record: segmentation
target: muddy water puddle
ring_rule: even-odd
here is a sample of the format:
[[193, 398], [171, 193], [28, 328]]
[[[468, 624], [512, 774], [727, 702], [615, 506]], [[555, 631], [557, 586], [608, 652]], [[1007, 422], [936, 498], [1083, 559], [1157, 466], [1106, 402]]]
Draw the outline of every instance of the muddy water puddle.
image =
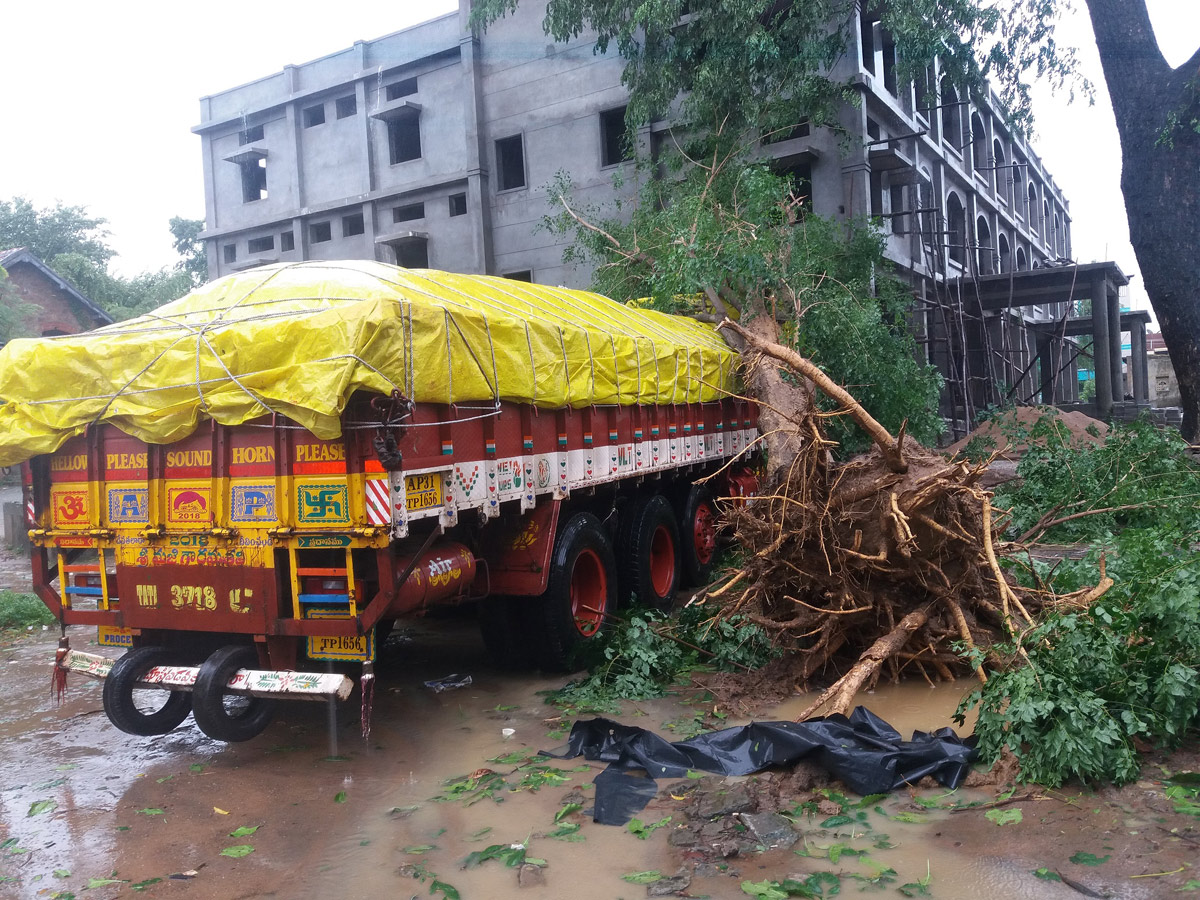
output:
[[[692, 790], [752, 789], [763, 776], [729, 780], [716, 788], [693, 779], [660, 783], [661, 794], [640, 817], [650, 831], [641, 840], [625, 828], [597, 825], [586, 814], [600, 764], [536, 758], [537, 750], [560, 747], [566, 730], [537, 691], [558, 687], [562, 680], [497, 673], [488, 667], [469, 619], [423, 625], [408, 644], [389, 645], [380, 665], [370, 740], [359, 737], [359, 707], [343, 705], [337, 715], [338, 756], [330, 758], [324, 705], [288, 704], [264, 736], [242, 745], [208, 741], [189, 720], [172, 735], [140, 739], [117, 732], [103, 717], [98, 683], [73, 679], [65, 704], [56, 708], [47, 693], [54, 635], [33, 635], [0, 652], [0, 898], [174, 896], [219, 900], [234, 898], [515, 897], [611, 900], [646, 896], [648, 888], [621, 878], [634, 873], [692, 873], [683, 896], [746, 897], [741, 884], [810, 879], [826, 895], [835, 883], [843, 896], [908, 894], [944, 898], [1052, 898], [1081, 896], [1061, 883], [1041, 881], [1029, 873], [1046, 862], [1042, 847], [1015, 839], [1016, 826], [945, 808], [992, 799], [984, 790], [923, 788], [868, 800], [830, 791], [779, 800], [802, 836], [790, 847], [761, 851], [744, 843], [735, 855], [705, 854], [680, 839]], [[945, 726], [969, 685], [910, 685], [882, 687], [861, 701], [905, 734]], [[1080, 816], [1105, 819], [1107, 838], [1086, 832], [1095, 822], [1063, 823], [1061, 839], [1097, 853], [1133, 826], [1112, 808], [1078, 800]], [[668, 735], [695, 719], [696, 707], [666, 699], [628, 705], [619, 720]], [[471, 673], [472, 685], [435, 694], [423, 682], [455, 673]], [[1047, 801], [1031, 799], [1001, 807], [1043, 818]], [[747, 837], [744, 816], [732, 813], [721, 820], [737, 840]], [[790, 718], [808, 702], [799, 697], [765, 718]], [[1156, 897], [1139, 886], [1114, 896]], [[470, 853], [491, 857], [464, 869]], [[80, 629], [71, 642], [83, 647], [89, 635]], [[544, 863], [519, 868], [521, 856]]]

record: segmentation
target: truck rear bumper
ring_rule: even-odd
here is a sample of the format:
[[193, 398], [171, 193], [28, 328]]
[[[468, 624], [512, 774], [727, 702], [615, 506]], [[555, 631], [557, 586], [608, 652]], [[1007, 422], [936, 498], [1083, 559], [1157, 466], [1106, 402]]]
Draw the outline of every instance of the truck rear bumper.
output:
[[[331, 699], [346, 700], [355, 685], [349, 677], [340, 674], [240, 669], [226, 685], [229, 693], [274, 699], [321, 700]], [[139, 682], [139, 686], [174, 691], [191, 691], [197, 678], [199, 667], [187, 666], [160, 666], [149, 669]], [[59, 667], [67, 671], [102, 680], [106, 678], [115, 660], [105, 656], [72, 650], [67, 652]]]

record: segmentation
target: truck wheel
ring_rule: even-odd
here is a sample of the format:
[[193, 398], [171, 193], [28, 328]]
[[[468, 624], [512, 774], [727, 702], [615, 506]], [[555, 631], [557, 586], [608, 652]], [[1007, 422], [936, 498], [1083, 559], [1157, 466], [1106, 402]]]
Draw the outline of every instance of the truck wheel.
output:
[[213, 739], [230, 742], [247, 741], [262, 733], [274, 717], [276, 702], [262, 698], [227, 693], [225, 689], [228, 682], [238, 670], [257, 667], [258, 657], [254, 646], [230, 645], [218, 649], [201, 665], [193, 691], [193, 712], [197, 724], [203, 733]]
[[478, 605], [478, 619], [482, 639], [489, 657], [497, 667], [507, 670], [519, 670], [528, 668], [532, 661], [529, 650], [530, 639], [527, 625], [526, 608], [532, 601], [527, 597], [518, 598], [502, 596], [481, 600]]
[[590, 513], [578, 513], [569, 519], [556, 537], [547, 589], [540, 599], [540, 609], [534, 609], [537, 640], [535, 650], [543, 668], [554, 671], [569, 671], [579, 649], [600, 635], [616, 602], [615, 558], [608, 537], [600, 520]]
[[157, 666], [173, 664], [176, 660], [173, 652], [161, 647], [142, 647], [128, 651], [114, 663], [103, 685], [103, 707], [111, 723], [123, 732], [141, 736], [166, 734], [174, 729], [186, 718], [192, 707], [191, 694], [185, 691], [167, 691], [157, 688], [138, 687], [137, 682], [151, 669]]
[[693, 484], [687, 492], [680, 517], [681, 553], [684, 580], [687, 586], [702, 586], [710, 583], [716, 552], [717, 513], [712, 493], [706, 486]]
[[664, 496], [655, 495], [648, 498], [638, 498], [632, 501], [621, 521], [617, 544], [617, 556], [622, 562], [618, 575], [619, 597], [622, 606], [634, 600], [644, 606], [663, 611], [670, 610], [679, 581], [679, 531], [674, 511]]

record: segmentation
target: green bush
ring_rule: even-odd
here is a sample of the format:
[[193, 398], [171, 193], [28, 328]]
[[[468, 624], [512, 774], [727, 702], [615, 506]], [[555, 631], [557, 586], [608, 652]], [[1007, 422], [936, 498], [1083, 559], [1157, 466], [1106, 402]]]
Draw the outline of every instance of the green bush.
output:
[[1169, 749], [1179, 746], [1200, 722], [1200, 556], [1191, 549], [1200, 537], [1200, 475], [1177, 435], [1157, 431], [1146, 422], [1113, 429], [1102, 444], [1070, 449], [1052, 418], [1034, 425], [1034, 434], [1047, 440], [1027, 453], [1018, 468], [1023, 480], [999, 493], [997, 502], [1013, 504], [1012, 533], [1021, 534], [1052, 508], [1058, 517], [1092, 509], [1117, 509], [1061, 523], [1047, 533], [1048, 540], [1092, 542], [1088, 558], [1038, 565], [1026, 575], [1052, 587], [1060, 596], [1096, 584], [1101, 553], [1114, 586], [1089, 608], [1050, 614], [1020, 641], [1029, 663], [990, 676], [988, 682], [964, 701], [959, 713], [978, 705], [977, 735], [982, 758], [993, 762], [1006, 746], [1018, 756], [1023, 779], [1055, 787], [1070, 778], [1127, 782], [1138, 776], [1138, 742]]
[[55, 624], [55, 619], [47, 607], [33, 594], [0, 590], [0, 629], [23, 628], [30, 626]]
[[549, 696], [548, 702], [593, 711], [614, 711], [621, 699], [638, 700], [661, 696], [690, 672], [702, 668], [728, 670], [761, 666], [779, 654], [762, 630], [736, 618], [712, 622], [713, 609], [701, 606], [685, 607], [674, 620], [662, 613], [648, 610], [633, 610], [604, 638], [588, 650], [588, 678], [567, 685]]

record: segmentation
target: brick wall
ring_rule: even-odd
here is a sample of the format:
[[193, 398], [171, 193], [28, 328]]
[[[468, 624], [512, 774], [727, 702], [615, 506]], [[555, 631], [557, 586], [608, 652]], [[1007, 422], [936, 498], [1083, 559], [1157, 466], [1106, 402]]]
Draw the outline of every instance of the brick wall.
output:
[[104, 323], [95, 318], [87, 309], [72, 301], [67, 294], [35, 267], [27, 263], [16, 263], [6, 268], [10, 283], [25, 301], [40, 307], [36, 324], [29, 332], [39, 336], [49, 333], [64, 333], [71, 334], [93, 329]]

